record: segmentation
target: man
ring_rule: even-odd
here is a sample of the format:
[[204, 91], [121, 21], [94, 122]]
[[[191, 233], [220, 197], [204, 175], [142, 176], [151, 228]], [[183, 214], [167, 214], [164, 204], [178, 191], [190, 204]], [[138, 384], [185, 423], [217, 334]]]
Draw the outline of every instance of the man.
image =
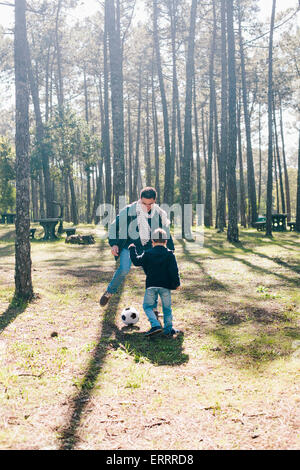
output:
[[167, 247], [174, 252], [174, 246], [172, 238], [169, 231], [170, 221], [168, 220], [166, 212], [161, 209], [156, 203], [157, 194], [155, 189], [151, 187], [146, 187], [141, 192], [139, 200], [125, 207], [116, 218], [109, 228], [109, 242], [112, 253], [120, 262], [119, 266], [105, 292], [100, 299], [100, 305], [105, 306], [122, 283], [129, 272], [132, 264], [128, 247], [134, 243], [139, 254], [152, 248], [151, 236], [157, 228], [162, 228], [167, 231], [168, 238]]

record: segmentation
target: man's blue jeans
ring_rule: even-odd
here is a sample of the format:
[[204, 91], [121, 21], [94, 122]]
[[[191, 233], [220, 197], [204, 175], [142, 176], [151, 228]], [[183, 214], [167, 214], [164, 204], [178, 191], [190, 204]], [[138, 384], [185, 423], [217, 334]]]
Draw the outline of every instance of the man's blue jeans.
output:
[[173, 316], [172, 318], [171, 297], [171, 291], [168, 289], [160, 287], [153, 287], [146, 289], [143, 306], [145, 312], [149, 320], [152, 327], [159, 327], [161, 326], [153, 311], [157, 305], [158, 297], [159, 295], [161, 299], [164, 318], [164, 333], [167, 334], [171, 333], [172, 328], [172, 324]]
[[121, 250], [120, 257], [120, 262], [119, 266], [114, 275], [107, 289], [107, 293], [108, 292], [111, 294], [115, 294], [127, 275], [129, 273], [131, 266], [132, 263], [130, 258], [130, 254], [129, 250], [125, 248]]

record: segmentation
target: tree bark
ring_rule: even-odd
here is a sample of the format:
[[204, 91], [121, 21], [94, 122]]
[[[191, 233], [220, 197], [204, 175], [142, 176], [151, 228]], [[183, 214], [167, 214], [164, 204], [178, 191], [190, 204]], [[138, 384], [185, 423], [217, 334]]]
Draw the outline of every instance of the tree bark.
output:
[[228, 96], [229, 102], [229, 117], [228, 130], [229, 128], [228, 139], [229, 148], [228, 155], [228, 225], [227, 238], [229, 242], [239, 242], [237, 199], [236, 174], [237, 146], [236, 106], [236, 73], [235, 50], [235, 44], [233, 18], [233, 0], [228, 0], [227, 5], [227, 19], [228, 41], [228, 76], [229, 92]]
[[282, 169], [281, 164], [279, 146], [278, 139], [277, 124], [276, 119], [275, 98], [273, 94], [273, 116], [274, 126], [275, 142], [275, 146], [276, 152], [275, 154], [277, 158], [278, 172], [279, 181], [280, 187], [281, 203], [282, 213], [286, 214], [286, 209], [285, 198], [283, 180]]
[[[181, 200], [183, 212], [184, 214], [184, 204], [191, 204], [192, 200], [191, 173], [193, 154], [192, 125], [192, 99], [193, 89], [194, 67], [195, 32], [197, 5], [197, 0], [192, 1], [190, 16], [190, 24], [187, 59], [186, 66], [186, 87], [185, 110], [184, 133], [184, 149], [183, 160], [181, 168]], [[190, 233], [184, 235], [190, 237]]]
[[119, 197], [125, 196], [125, 170], [124, 147], [124, 116], [123, 93], [123, 62], [120, 32], [119, 0], [116, 1], [116, 8], [113, 0], [106, 0], [106, 10], [109, 44], [111, 81], [111, 97], [112, 111], [113, 133], [113, 144], [114, 156], [113, 160], [114, 176], [113, 182], [115, 203], [117, 213], [119, 210]]
[[158, 27], [158, 9], [157, 0], [153, 0], [153, 28], [154, 46], [156, 54], [156, 63], [159, 82], [161, 97], [163, 111], [164, 133], [165, 155], [165, 174], [164, 197], [164, 202], [168, 204], [172, 203], [170, 190], [171, 186], [171, 158], [170, 145], [169, 126], [169, 122], [167, 102], [164, 83], [162, 70], [160, 48], [159, 42]]
[[266, 207], [267, 205], [266, 226], [266, 236], [272, 237], [272, 204], [273, 182], [273, 150], [272, 113], [273, 82], [273, 35], [275, 15], [276, 4], [276, 0], [273, 0], [272, 9], [271, 22], [270, 27], [269, 50], [268, 67], [269, 65], [268, 74], [268, 166], [267, 189], [267, 200]]
[[250, 117], [248, 109], [248, 94], [247, 89], [246, 74], [244, 52], [242, 33], [242, 29], [241, 12], [240, 3], [238, 2], [239, 10], [238, 8], [239, 28], [239, 39], [241, 62], [242, 89], [242, 93], [245, 125], [246, 137], [247, 172], [248, 190], [248, 195], [250, 207], [251, 219], [251, 224], [253, 227], [257, 219], [257, 207], [256, 196], [255, 179], [254, 172], [253, 157], [251, 137], [251, 132]]
[[286, 197], [287, 219], [288, 223], [291, 219], [291, 210], [290, 197], [289, 180], [286, 161], [285, 148], [284, 133], [283, 128], [282, 107], [281, 97], [279, 93], [280, 114], [280, 128], [282, 147], [283, 162], [284, 168], [285, 190]]
[[206, 175], [206, 195], [205, 200], [204, 223], [205, 227], [211, 227], [212, 223], [212, 172], [213, 150], [213, 139], [214, 109], [214, 89], [215, 85], [214, 80], [214, 62], [215, 58], [216, 38], [216, 15], [215, 0], [213, 0], [213, 27], [211, 41], [209, 72], [210, 99], [209, 110], [208, 152], [207, 168]]
[[16, 113], [16, 137], [15, 141], [16, 149], [16, 230], [15, 253], [15, 298], [25, 301], [29, 301], [34, 297], [31, 273], [32, 262], [31, 259], [31, 249], [29, 237], [30, 231], [30, 171], [29, 148], [29, 99], [28, 64], [26, 50], [27, 39], [26, 22], [26, 0], [19, 0], [15, 2], [15, 41], [14, 45], [15, 71]]
[[219, 163], [219, 183], [218, 206], [218, 231], [223, 233], [226, 223], [225, 217], [226, 209], [225, 211], [226, 197], [226, 172], [228, 148], [228, 89], [227, 66], [226, 16], [226, 4], [225, 0], [221, 0], [221, 5], [221, 81], [221, 145]]
[[156, 100], [154, 83], [154, 79], [153, 68], [152, 71], [152, 114], [153, 126], [154, 144], [155, 166], [155, 186], [157, 193], [157, 200], [160, 205], [161, 200], [160, 181], [159, 176], [160, 176], [159, 153], [158, 125], [157, 116]]

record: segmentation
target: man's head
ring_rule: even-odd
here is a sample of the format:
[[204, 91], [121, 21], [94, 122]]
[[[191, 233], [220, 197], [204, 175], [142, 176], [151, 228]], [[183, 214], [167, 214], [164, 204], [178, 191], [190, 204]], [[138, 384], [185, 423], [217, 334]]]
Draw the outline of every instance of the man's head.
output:
[[142, 204], [146, 207], [148, 211], [150, 211], [153, 205], [154, 204], [155, 204], [157, 196], [157, 193], [155, 189], [151, 187], [145, 187], [141, 192], [140, 197]]
[[168, 240], [167, 234], [164, 229], [159, 228], [155, 230], [152, 237], [152, 245], [154, 246], [161, 245], [166, 246], [167, 244], [167, 238]]

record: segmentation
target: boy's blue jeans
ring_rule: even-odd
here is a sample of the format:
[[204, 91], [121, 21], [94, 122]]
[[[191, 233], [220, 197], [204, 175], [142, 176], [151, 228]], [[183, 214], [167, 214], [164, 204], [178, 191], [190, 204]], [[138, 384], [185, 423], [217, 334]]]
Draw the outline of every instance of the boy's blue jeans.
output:
[[[118, 268], [115, 273], [112, 279], [112, 280], [108, 286], [107, 291], [111, 294], [115, 294], [129, 272], [132, 264], [130, 257], [130, 253], [128, 249], [125, 248], [121, 250], [120, 256], [120, 260], [119, 258], [120, 263]], [[157, 307], [157, 300], [153, 308], [156, 309]], [[158, 325], [160, 325], [159, 323], [158, 321]]]
[[167, 334], [171, 333], [172, 328], [172, 324], [173, 316], [172, 318], [171, 297], [171, 291], [168, 289], [160, 287], [153, 287], [146, 289], [143, 306], [145, 312], [149, 320], [152, 327], [161, 327], [160, 323], [157, 319], [153, 311], [157, 305], [158, 297], [159, 295], [161, 299], [164, 318], [164, 333]]

